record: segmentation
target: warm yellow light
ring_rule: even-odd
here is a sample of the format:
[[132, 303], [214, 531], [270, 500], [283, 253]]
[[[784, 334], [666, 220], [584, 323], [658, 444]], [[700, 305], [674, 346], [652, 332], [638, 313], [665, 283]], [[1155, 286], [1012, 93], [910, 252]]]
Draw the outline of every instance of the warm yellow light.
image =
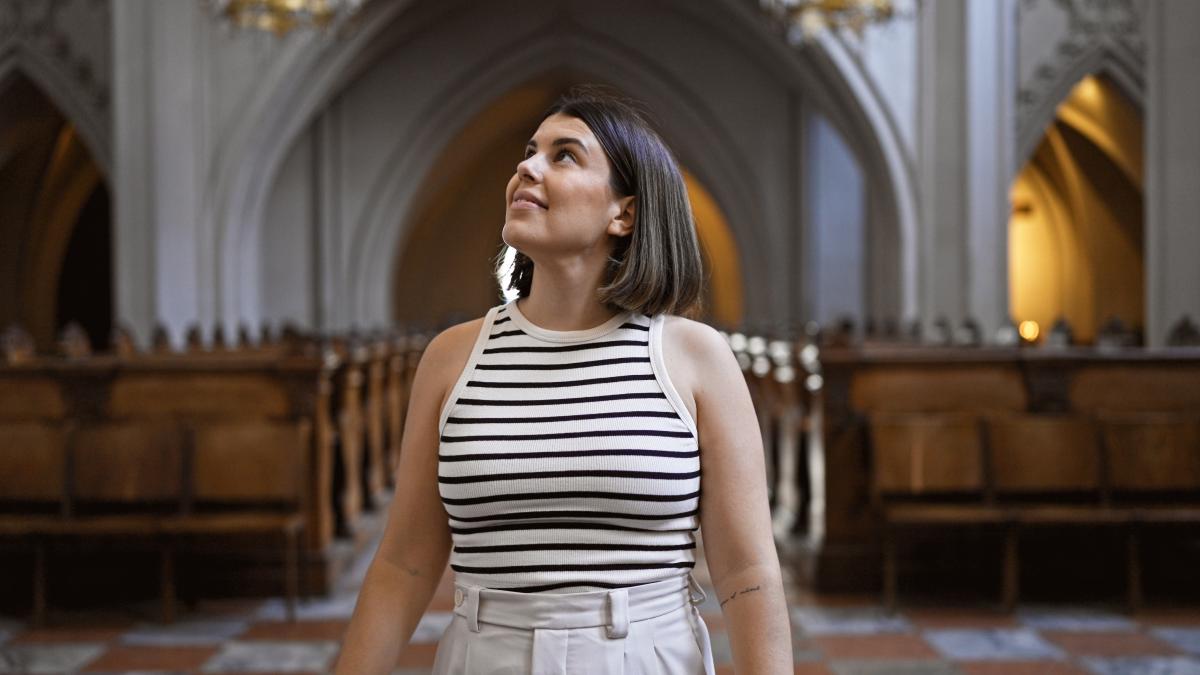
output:
[[1022, 338], [1029, 342], [1035, 341], [1040, 333], [1040, 329], [1038, 324], [1036, 321], [1028, 320], [1020, 323], [1019, 328], [1019, 332]]

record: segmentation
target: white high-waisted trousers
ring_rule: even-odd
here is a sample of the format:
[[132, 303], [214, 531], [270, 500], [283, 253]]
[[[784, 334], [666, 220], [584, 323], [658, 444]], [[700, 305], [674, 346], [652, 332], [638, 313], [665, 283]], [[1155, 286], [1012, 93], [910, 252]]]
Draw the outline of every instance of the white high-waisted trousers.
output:
[[630, 588], [564, 594], [522, 593], [483, 588], [460, 582], [455, 583], [455, 616], [438, 643], [433, 675], [715, 675], [709, 632], [695, 606], [707, 596], [690, 574]]

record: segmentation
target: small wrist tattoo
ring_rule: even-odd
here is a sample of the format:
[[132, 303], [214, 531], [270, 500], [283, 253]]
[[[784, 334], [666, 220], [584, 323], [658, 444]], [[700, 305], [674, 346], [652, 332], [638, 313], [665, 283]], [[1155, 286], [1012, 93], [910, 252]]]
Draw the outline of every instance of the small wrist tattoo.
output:
[[723, 608], [726, 603], [735, 598], [752, 592], [760, 591], [760, 586], [757, 585], [753, 587], [748, 587], [733, 593], [727, 598], [720, 602], [720, 606]]

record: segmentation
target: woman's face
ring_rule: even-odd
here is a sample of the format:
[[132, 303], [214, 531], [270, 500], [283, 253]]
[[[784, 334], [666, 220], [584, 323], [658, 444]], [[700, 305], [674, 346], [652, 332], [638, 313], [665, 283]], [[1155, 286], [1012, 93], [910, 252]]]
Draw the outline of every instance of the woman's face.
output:
[[526, 147], [524, 155], [506, 189], [506, 220], [502, 233], [503, 241], [536, 261], [543, 257], [608, 255], [612, 246], [611, 236], [626, 236], [632, 231], [632, 196], [620, 197], [611, 190], [609, 161], [598, 141], [583, 120], [555, 113], [543, 121]]

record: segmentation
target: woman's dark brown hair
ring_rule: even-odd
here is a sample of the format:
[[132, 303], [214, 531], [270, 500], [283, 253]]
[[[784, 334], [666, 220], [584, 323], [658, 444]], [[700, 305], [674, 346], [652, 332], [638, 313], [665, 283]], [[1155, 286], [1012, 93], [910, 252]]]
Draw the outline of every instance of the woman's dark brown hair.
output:
[[[594, 134], [610, 162], [612, 189], [617, 196], [635, 196], [636, 214], [631, 235], [617, 238], [603, 284], [597, 290], [599, 299], [611, 307], [651, 315], [665, 313], [694, 317], [699, 313], [703, 276], [703, 267], [693, 217], [684, 181], [670, 150], [631, 101], [605, 87], [580, 84], [561, 96], [542, 116], [542, 120], [559, 113], [582, 120]], [[519, 297], [529, 296], [535, 263], [517, 251], [507, 288], [517, 290]], [[497, 261], [497, 277], [502, 273], [502, 254]]]

